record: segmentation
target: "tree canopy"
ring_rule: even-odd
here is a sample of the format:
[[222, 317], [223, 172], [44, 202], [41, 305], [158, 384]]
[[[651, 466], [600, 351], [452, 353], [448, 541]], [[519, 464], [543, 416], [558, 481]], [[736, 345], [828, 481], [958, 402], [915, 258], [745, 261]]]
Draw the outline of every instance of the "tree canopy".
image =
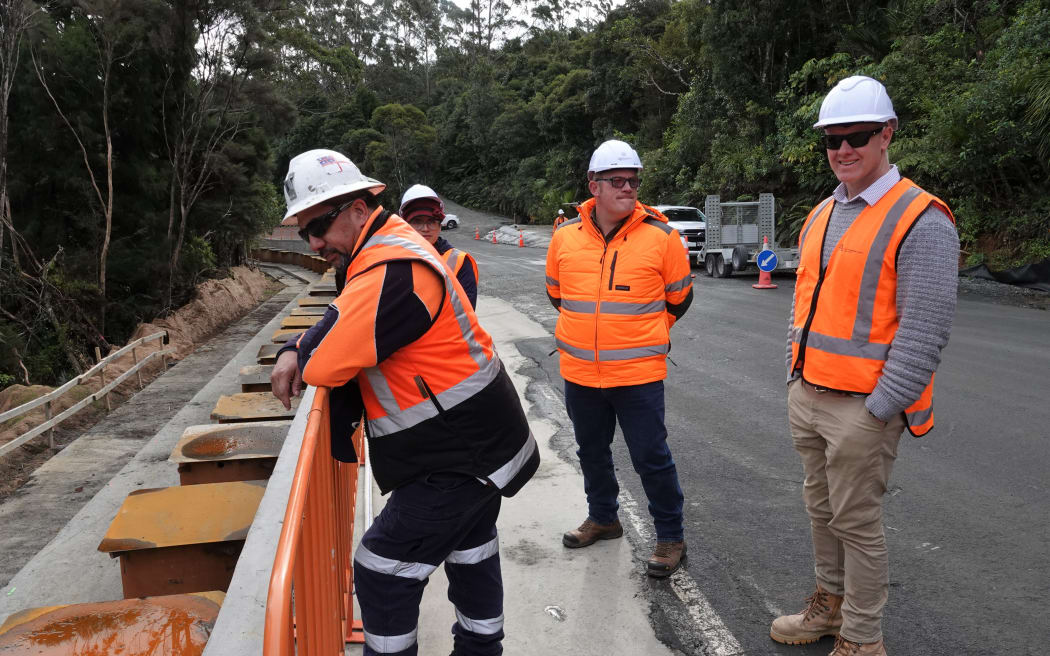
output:
[[813, 0], [630, 0], [616, 6], [607, 0], [375, 0], [6, 0], [0, 7], [0, 386], [13, 381], [56, 382], [84, 365], [91, 347], [121, 342], [136, 324], [187, 301], [195, 283], [243, 261], [250, 241], [278, 223], [283, 204], [279, 186], [291, 157], [310, 148], [336, 148], [388, 186], [383, 201], [390, 207], [411, 184], [426, 183], [454, 201], [546, 224], [564, 204], [586, 199], [585, 172], [591, 150], [605, 138], [624, 138], [638, 149], [645, 165], [640, 197], [650, 203], [700, 204], [707, 193], [734, 199], [771, 191], [777, 198], [781, 234], [789, 237], [809, 209], [836, 185], [812, 126], [823, 96], [839, 78], [865, 73], [886, 83], [900, 118], [890, 159], [953, 208], [968, 259], [1004, 265], [1050, 257], [1050, 0], [879, 0], [868, 4]]

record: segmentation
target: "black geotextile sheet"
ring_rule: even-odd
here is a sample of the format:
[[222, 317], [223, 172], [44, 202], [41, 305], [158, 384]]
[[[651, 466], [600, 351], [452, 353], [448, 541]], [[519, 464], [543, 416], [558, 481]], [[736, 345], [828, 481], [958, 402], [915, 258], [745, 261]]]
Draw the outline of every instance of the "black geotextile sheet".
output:
[[1042, 261], [1003, 271], [991, 271], [987, 266], [983, 264], [961, 270], [959, 275], [993, 280], [1003, 283], [1038, 289], [1043, 291], [1050, 292], [1050, 257]]

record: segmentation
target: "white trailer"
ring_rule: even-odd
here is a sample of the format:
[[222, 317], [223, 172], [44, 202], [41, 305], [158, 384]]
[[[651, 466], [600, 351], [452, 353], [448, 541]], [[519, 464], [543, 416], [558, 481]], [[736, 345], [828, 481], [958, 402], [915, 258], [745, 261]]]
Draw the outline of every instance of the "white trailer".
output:
[[708, 276], [727, 278], [735, 271], [744, 272], [756, 263], [756, 257], [763, 249], [764, 240], [768, 240], [769, 249], [776, 252], [778, 259], [778, 270], [795, 270], [798, 265], [799, 254], [797, 248], [787, 248], [779, 246], [775, 238], [775, 222], [774, 199], [772, 194], [762, 193], [757, 202], [721, 202], [718, 195], [710, 195], [705, 198], [706, 232], [706, 242], [696, 257], [696, 264], [703, 267]]

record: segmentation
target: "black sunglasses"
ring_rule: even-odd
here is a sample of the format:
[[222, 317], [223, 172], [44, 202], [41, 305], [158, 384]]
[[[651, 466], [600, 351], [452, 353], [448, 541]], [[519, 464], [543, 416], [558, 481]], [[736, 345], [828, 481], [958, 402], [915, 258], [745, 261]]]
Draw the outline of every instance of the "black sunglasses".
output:
[[839, 150], [845, 140], [851, 147], [855, 149], [863, 147], [869, 143], [871, 137], [879, 134], [887, 127], [884, 125], [872, 130], [864, 130], [841, 135], [825, 134], [821, 135], [821, 142], [827, 150]]
[[625, 177], [615, 176], [617, 177], [605, 178], [594, 178], [594, 181], [608, 181], [614, 188], [619, 189], [623, 188], [625, 184], [629, 185], [631, 189], [637, 189], [641, 183], [640, 177]]
[[337, 217], [360, 198], [355, 198], [311, 220], [305, 227], [301, 228], [298, 232], [299, 237], [304, 241], [308, 242], [311, 236], [320, 239], [324, 237]]

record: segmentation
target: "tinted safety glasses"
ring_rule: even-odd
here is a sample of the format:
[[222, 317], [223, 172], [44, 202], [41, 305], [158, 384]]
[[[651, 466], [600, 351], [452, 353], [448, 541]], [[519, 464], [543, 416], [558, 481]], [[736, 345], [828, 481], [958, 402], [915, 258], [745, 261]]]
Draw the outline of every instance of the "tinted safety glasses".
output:
[[299, 230], [298, 234], [302, 240], [309, 242], [310, 237], [314, 237], [322, 240], [334, 221], [339, 215], [359, 199], [355, 198], [313, 219], [304, 227]]
[[629, 185], [631, 189], [637, 189], [641, 183], [640, 177], [628, 177], [614, 176], [616, 177], [602, 178], [594, 178], [594, 181], [605, 181], [610, 183], [614, 188], [619, 189], [623, 188], [625, 184]]
[[431, 215], [417, 215], [407, 221], [413, 228], [422, 229], [429, 227], [436, 227], [440, 225], [441, 219]]
[[821, 142], [827, 150], [839, 150], [844, 142], [848, 143], [852, 148], [857, 149], [866, 146], [872, 137], [879, 134], [887, 127], [885, 125], [878, 128], [859, 131], [841, 135], [827, 134], [821, 135]]

